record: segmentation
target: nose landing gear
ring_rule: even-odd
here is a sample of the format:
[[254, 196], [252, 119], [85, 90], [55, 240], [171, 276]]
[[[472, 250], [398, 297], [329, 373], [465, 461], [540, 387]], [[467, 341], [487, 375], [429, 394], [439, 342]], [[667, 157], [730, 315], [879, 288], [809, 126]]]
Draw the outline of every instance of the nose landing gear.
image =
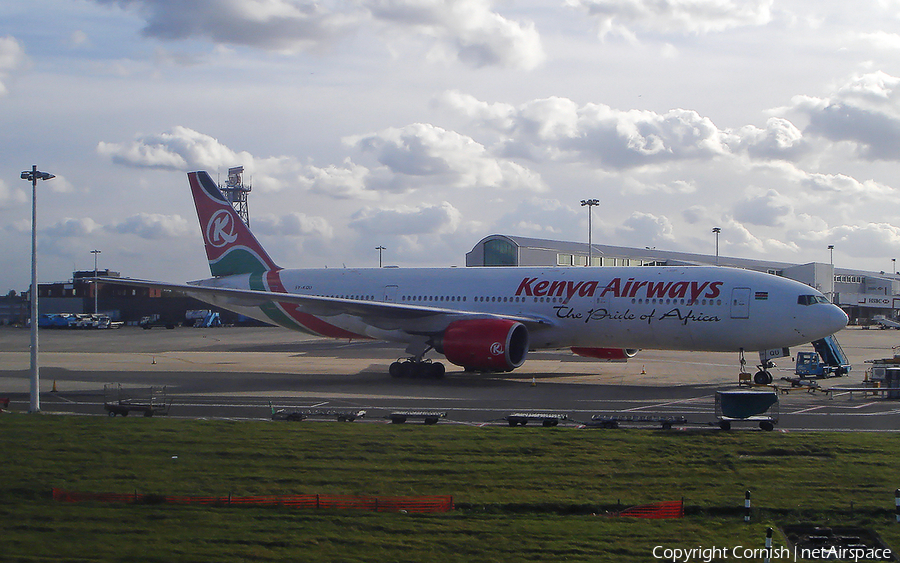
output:
[[[761, 364], [757, 366], [758, 370], [753, 377], [753, 382], [758, 385], [770, 385], [773, 381], [773, 377], [769, 370], [777, 366], [775, 366], [771, 359], [765, 359], [761, 351], [760, 356]], [[741, 373], [745, 373], [746, 360], [744, 357], [744, 352], [742, 348], [740, 351], [740, 359]]]

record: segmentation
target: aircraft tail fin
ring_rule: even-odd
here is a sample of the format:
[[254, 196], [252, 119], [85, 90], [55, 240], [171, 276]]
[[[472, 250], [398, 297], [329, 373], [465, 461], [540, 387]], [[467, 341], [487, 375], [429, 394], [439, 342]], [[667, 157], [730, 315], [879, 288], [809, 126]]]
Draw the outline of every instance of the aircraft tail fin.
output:
[[280, 269], [272, 260], [206, 171], [189, 172], [188, 177], [204, 240], [211, 273], [215, 277], [240, 274], [257, 273]]

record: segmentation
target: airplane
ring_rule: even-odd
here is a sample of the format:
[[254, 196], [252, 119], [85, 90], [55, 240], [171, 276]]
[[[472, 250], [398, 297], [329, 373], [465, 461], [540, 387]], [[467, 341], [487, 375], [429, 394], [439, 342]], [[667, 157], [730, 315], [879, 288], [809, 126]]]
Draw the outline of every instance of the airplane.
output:
[[277, 266], [205, 170], [188, 174], [212, 277], [185, 284], [105, 278], [101, 281], [175, 291], [258, 320], [323, 337], [352, 340], [373, 339], [405, 344], [407, 359], [390, 364], [389, 373], [394, 377], [444, 377], [444, 364], [424, 358], [432, 349], [466, 371], [509, 372], [523, 365], [530, 351], [569, 348], [576, 354], [601, 360], [625, 361], [641, 349], [740, 352], [742, 367], [744, 351], [759, 351], [762, 364], [754, 379], [758, 383], [772, 383], [766, 351], [807, 343], [833, 334], [846, 326], [849, 317], [820, 292], [800, 282], [761, 272], [716, 266], [386, 268], [350, 269], [285, 269]]

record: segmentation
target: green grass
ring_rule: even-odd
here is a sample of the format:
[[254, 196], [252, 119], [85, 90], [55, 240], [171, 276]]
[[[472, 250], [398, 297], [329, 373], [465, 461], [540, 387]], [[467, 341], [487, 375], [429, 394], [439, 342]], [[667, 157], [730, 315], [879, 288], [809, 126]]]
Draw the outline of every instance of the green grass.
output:
[[[900, 525], [894, 524], [894, 489], [900, 485], [898, 471], [900, 435], [879, 433], [666, 432], [642, 430], [596, 430], [371, 424], [247, 422], [13, 415], [0, 417], [3, 459], [0, 463], [0, 561], [37, 561], [357, 561], [652, 561], [652, 547], [761, 546], [766, 527], [808, 521], [873, 527], [891, 547], [900, 548]], [[451, 513], [425, 515], [274, 508], [82, 504], [55, 503], [49, 496], [53, 487], [88, 492], [133, 492], [178, 495], [263, 495], [320, 493], [374, 496], [453, 495], [459, 509]], [[684, 498], [688, 516], [681, 520], [657, 521], [606, 518], [592, 515], [624, 506]], [[753, 491], [753, 523], [743, 523], [744, 490]]]

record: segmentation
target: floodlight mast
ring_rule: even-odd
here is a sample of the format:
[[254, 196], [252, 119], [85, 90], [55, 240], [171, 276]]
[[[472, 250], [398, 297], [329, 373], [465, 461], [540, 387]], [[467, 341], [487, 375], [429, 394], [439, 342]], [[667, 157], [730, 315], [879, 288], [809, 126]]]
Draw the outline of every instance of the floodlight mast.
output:
[[30, 404], [29, 413], [40, 413], [39, 365], [38, 346], [38, 299], [37, 276], [36, 245], [36, 188], [38, 180], [48, 180], [54, 178], [53, 174], [38, 171], [34, 164], [31, 171], [22, 171], [20, 178], [32, 182], [32, 244], [31, 267], [31, 287], [29, 293], [31, 304], [31, 355], [30, 366], [31, 372], [30, 395]]
[[589, 220], [588, 231], [588, 261], [586, 266], [592, 266], [592, 248], [593, 250], [592, 241], [592, 207], [600, 205], [599, 199], [594, 198], [581, 201], [581, 206], [588, 206], [588, 216]]

